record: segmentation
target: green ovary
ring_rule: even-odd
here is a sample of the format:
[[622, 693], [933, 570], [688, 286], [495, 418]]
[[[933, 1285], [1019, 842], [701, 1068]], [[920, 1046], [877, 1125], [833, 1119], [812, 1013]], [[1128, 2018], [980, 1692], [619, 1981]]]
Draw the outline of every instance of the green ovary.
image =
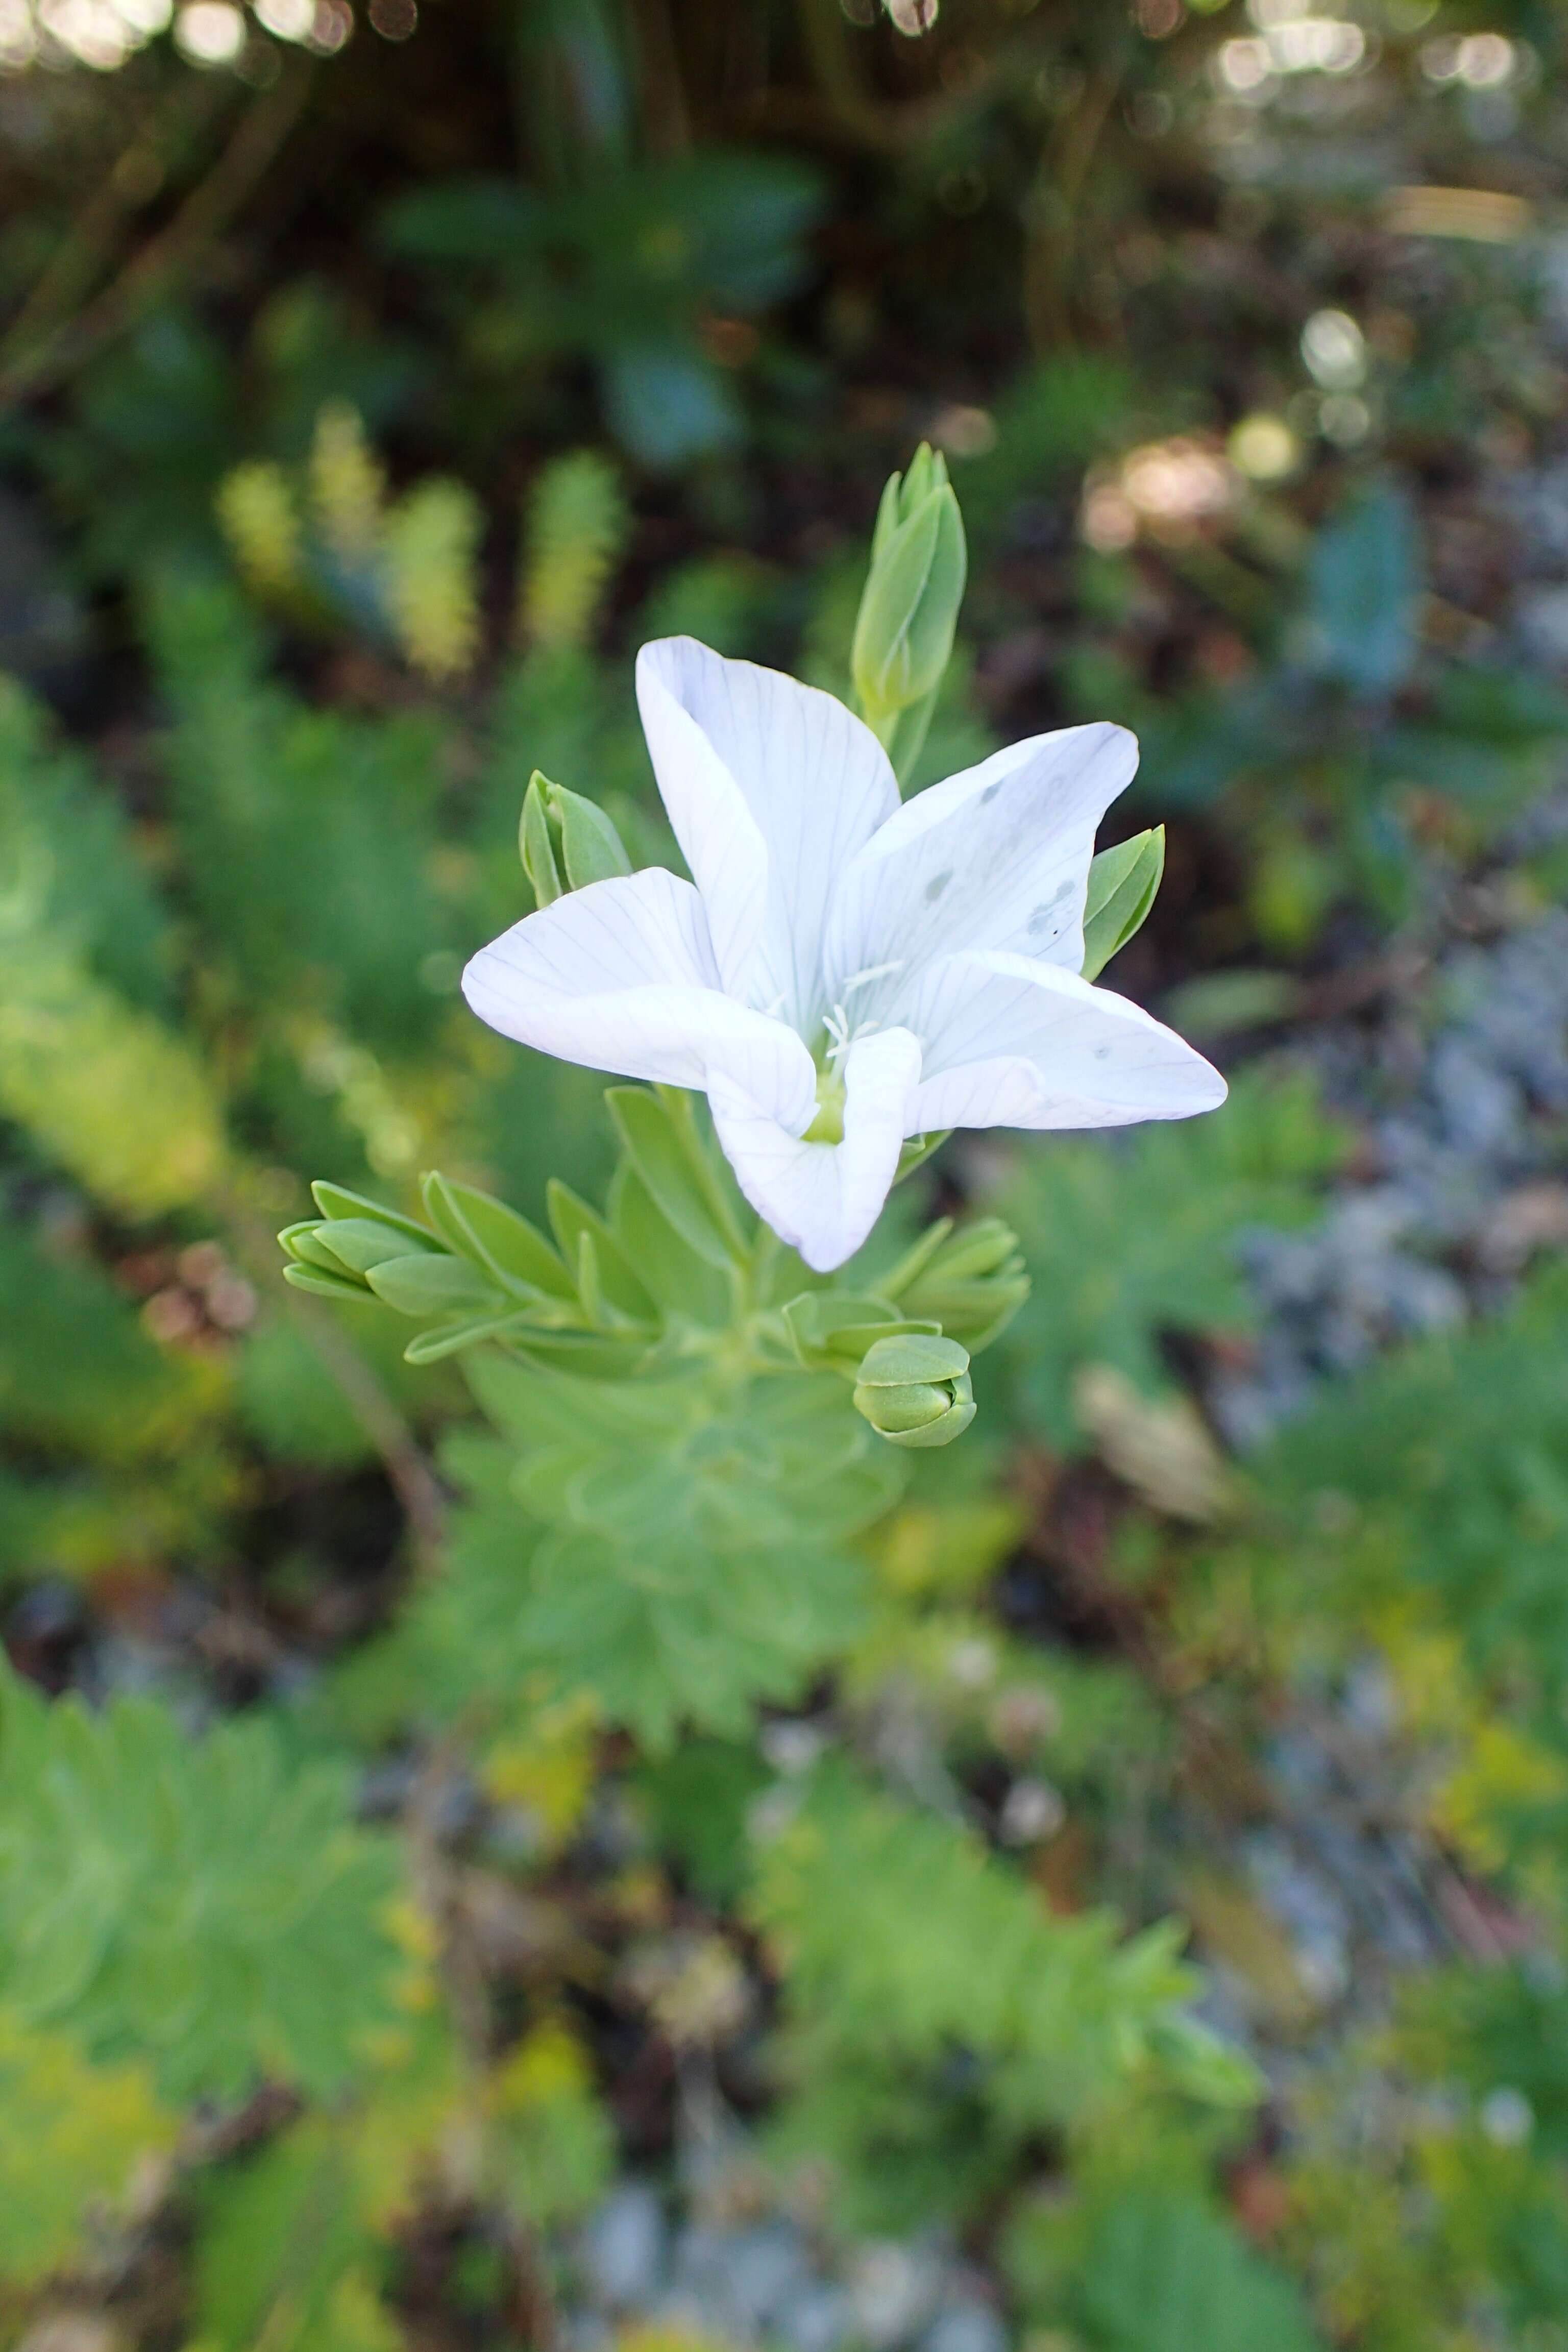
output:
[[833, 1063], [819, 1067], [816, 1086], [817, 1111], [803, 1139], [816, 1143], [837, 1144], [843, 1141], [846, 1090], [841, 1073]]

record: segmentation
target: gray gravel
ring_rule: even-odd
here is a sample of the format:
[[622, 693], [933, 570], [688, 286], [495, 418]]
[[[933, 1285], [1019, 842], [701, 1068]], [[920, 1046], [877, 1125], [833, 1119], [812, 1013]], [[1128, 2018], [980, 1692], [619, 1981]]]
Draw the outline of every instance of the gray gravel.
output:
[[1553, 908], [1481, 944], [1462, 940], [1440, 954], [1414, 1000], [1392, 999], [1375, 1021], [1328, 1024], [1301, 1048], [1321, 1076], [1328, 1102], [1352, 1118], [1363, 1136], [1366, 1173], [1342, 1182], [1320, 1223], [1305, 1234], [1255, 1234], [1243, 1242], [1244, 1259], [1261, 1316], [1256, 1363], [1215, 1376], [1208, 1402], [1223, 1433], [1244, 1450], [1308, 1403], [1321, 1380], [1352, 1371], [1399, 1341], [1460, 1326], [1475, 1312], [1493, 1309], [1537, 1250], [1568, 1242], [1568, 911]]

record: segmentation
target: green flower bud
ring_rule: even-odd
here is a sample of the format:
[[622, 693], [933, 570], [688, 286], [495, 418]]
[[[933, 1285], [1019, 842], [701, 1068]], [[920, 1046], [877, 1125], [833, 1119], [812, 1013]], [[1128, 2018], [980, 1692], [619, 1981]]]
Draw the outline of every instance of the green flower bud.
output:
[[997, 1218], [978, 1219], [956, 1231], [949, 1218], [937, 1221], [886, 1279], [883, 1287], [906, 1318], [934, 1320], [948, 1336], [960, 1341], [973, 1355], [993, 1342], [1029, 1295], [1029, 1279], [1012, 1229]]
[[631, 874], [631, 864], [615, 824], [595, 803], [549, 781], [536, 770], [529, 783], [521, 817], [519, 838], [521, 861], [540, 908], [552, 903], [567, 890], [581, 888], [594, 882]]
[[857, 1410], [889, 1442], [905, 1448], [945, 1446], [960, 1435], [975, 1416], [967, 1350], [949, 1338], [910, 1334], [878, 1340], [865, 1354], [852, 1399]]
[[1163, 877], [1165, 844], [1164, 828], [1160, 825], [1094, 856], [1089, 872], [1084, 925], [1085, 951], [1081, 975], [1092, 981], [1142, 925], [1152, 908]]
[[892, 475], [884, 491], [874, 532], [870, 562], [851, 647], [854, 687], [864, 717], [891, 751], [895, 737], [902, 768], [913, 758], [950, 656], [966, 576], [966, 549], [962, 520], [942, 457], [922, 444], [905, 476]]

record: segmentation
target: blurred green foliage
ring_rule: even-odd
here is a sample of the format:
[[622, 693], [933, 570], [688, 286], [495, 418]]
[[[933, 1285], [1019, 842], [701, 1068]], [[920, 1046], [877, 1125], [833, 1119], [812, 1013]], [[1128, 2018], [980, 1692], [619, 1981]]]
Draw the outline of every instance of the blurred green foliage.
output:
[[[187, 19], [82, 62], [114, 12], [13, 9], [0, 31], [0, 1578], [16, 1672], [0, 1683], [0, 2341], [96, 2304], [127, 2345], [384, 2352], [411, 2341], [536, 2340], [564, 2246], [626, 2154], [675, 2169], [679, 2101], [738, 2084], [779, 2181], [826, 2198], [827, 2235], [953, 2225], [997, 2254], [1012, 2321], [1041, 2352], [1344, 2345], [1350, 2352], [1552, 2352], [1568, 2300], [1563, 1991], [1568, 1298], [1550, 1264], [1477, 1322], [1333, 1381], [1264, 1448], [1216, 1481], [1190, 1376], [1257, 1336], [1240, 1249], [1256, 1230], [1310, 1224], [1358, 1151], [1289, 1049], [1314, 992], [1552, 888], [1552, 856], [1510, 834], [1561, 762], [1568, 704], [1511, 624], [1520, 499], [1540, 510], [1561, 435], [1562, 12], [1534, 0], [1261, 5], [500, 0], [332, 42], [343, 8], [240, 16], [236, 55], [193, 65]], [[854, 1417], [837, 1377], [631, 1390], [495, 1356], [414, 1374], [390, 1314], [283, 1287], [270, 1242], [318, 1172], [417, 1222], [426, 1167], [517, 1204], [642, 1336], [722, 1277], [698, 1245], [672, 1279], [594, 1076], [503, 1045], [460, 1010], [463, 957], [529, 907], [516, 830], [534, 771], [605, 810], [637, 865], [672, 860], [629, 691], [635, 645], [682, 629], [845, 692], [878, 488], [926, 441], [952, 476], [969, 542], [970, 591], [912, 785], [1046, 726], [1113, 715], [1142, 735], [1138, 824], [1169, 829], [1163, 896], [1110, 980], [1281, 1045], [1211, 1121], [950, 1156], [909, 1188], [945, 1212], [966, 1189], [1018, 1233], [1034, 1290], [976, 1384], [983, 1419], [952, 1454], [894, 1456]], [[1193, 1864], [1267, 1815], [1269, 1737], [1375, 1660], [1406, 1786], [1388, 1841], [1437, 1890], [1450, 1958], [1300, 2042], [1237, 2049], [1236, 1951], [1179, 1952]], [[1082, 1399], [1105, 1374], [1161, 1475], [1134, 1480]], [[873, 1291], [919, 1228], [900, 1195], [864, 1270]], [[1172, 1448], [1205, 1504], [1170, 1509]], [[638, 1973], [660, 1937], [701, 1959]]]

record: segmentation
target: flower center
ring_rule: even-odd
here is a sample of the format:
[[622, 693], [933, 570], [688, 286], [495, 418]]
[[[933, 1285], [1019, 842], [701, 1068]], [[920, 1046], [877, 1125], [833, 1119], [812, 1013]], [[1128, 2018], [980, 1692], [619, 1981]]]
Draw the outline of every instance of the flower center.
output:
[[855, 1035], [842, 1003], [825, 1014], [823, 1024], [826, 1042], [817, 1052], [816, 1113], [804, 1138], [806, 1141], [837, 1144], [843, 1140], [846, 1095], [843, 1064]]
[[817, 1113], [805, 1131], [804, 1140], [816, 1143], [837, 1144], [843, 1141], [846, 1090], [841, 1071], [836, 1060], [831, 1060], [819, 1068], [816, 1084]]

